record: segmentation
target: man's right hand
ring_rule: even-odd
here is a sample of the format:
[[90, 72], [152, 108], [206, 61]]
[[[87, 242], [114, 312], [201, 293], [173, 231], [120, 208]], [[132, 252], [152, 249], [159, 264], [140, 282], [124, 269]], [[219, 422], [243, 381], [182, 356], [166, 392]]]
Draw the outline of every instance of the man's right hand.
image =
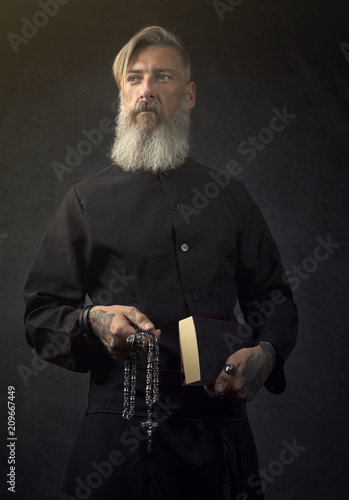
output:
[[[149, 319], [135, 307], [114, 305], [112, 306], [96, 306], [90, 309], [89, 314], [89, 320], [92, 331], [102, 342], [110, 354], [113, 358], [127, 358], [130, 348], [126, 341], [129, 336], [139, 331], [153, 332], [159, 340], [161, 332], [159, 329], [155, 330], [155, 327]], [[144, 342], [147, 347], [147, 339], [143, 337]]]

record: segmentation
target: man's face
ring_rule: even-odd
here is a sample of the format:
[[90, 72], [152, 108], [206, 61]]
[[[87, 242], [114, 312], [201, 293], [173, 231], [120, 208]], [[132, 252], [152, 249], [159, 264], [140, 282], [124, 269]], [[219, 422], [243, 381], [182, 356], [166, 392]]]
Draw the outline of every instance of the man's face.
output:
[[111, 152], [111, 157], [114, 163], [125, 170], [134, 172], [142, 170], [154, 173], [162, 172], [179, 167], [184, 164], [189, 152], [189, 140], [190, 114], [195, 102], [195, 86], [193, 82], [185, 85], [180, 58], [176, 50], [170, 47], [150, 46], [136, 51], [131, 59], [127, 69], [126, 78], [120, 96], [120, 104], [117, 120], [115, 138]]
[[[126, 80], [123, 90], [124, 103], [125, 111], [128, 111], [141, 102], [144, 103], [155, 103], [155, 110], [157, 105], [161, 106], [166, 113], [171, 116], [180, 109], [185, 93], [189, 110], [195, 106], [195, 84], [192, 82], [185, 85], [183, 78], [183, 71], [179, 55], [173, 47], [149, 46], [135, 51], [127, 69]], [[137, 120], [141, 125], [143, 120], [156, 122], [156, 111], [142, 111], [137, 114]]]

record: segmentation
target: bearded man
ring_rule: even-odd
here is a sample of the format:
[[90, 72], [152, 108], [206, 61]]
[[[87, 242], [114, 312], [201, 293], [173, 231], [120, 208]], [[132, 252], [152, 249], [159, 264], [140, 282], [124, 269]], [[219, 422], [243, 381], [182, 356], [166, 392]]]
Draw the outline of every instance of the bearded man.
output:
[[[241, 500], [263, 498], [255, 446], [246, 411], [246, 405], [264, 384], [270, 392], [279, 393], [285, 389], [283, 364], [295, 344], [297, 324], [296, 310], [275, 243], [259, 210], [241, 183], [188, 158], [190, 114], [195, 104], [195, 84], [191, 82], [189, 57], [180, 40], [167, 30], [153, 25], [138, 32], [121, 50], [114, 63], [114, 74], [120, 90], [120, 103], [110, 167], [72, 187], [52, 223], [25, 287], [27, 340], [43, 358], [67, 369], [91, 373], [88, 408], [75, 442], [64, 485], [62, 499], [199, 499]], [[203, 387], [182, 387], [178, 331], [178, 321], [191, 315], [235, 322], [234, 308], [238, 300], [246, 319], [253, 324], [253, 346], [232, 352], [213, 386]], [[154, 398], [157, 361], [157, 345], [159, 349], [159, 396]], [[259, 321], [251, 321], [258, 310]]]

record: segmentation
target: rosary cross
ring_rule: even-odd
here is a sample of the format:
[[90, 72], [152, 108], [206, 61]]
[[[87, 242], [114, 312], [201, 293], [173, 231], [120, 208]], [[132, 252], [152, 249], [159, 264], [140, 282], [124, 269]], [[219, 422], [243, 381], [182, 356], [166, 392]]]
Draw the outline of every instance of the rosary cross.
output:
[[141, 426], [146, 428], [147, 430], [147, 450], [150, 451], [151, 447], [151, 438], [153, 429], [155, 429], [158, 425], [158, 423], [151, 419], [151, 418], [148, 414], [148, 418], [147, 421], [143, 422], [141, 422]]

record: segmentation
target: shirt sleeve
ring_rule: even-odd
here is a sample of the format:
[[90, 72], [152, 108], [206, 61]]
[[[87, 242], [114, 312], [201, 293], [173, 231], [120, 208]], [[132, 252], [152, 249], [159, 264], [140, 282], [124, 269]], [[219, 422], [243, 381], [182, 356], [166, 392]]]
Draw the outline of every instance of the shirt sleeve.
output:
[[83, 206], [79, 201], [75, 188], [72, 187], [65, 198], [54, 219], [42, 244], [24, 289], [25, 311], [25, 333], [28, 344], [35, 348], [40, 357], [53, 363], [74, 371], [87, 372], [96, 349], [83, 340], [79, 326], [79, 315], [84, 306], [89, 276], [89, 267], [93, 250]]
[[270, 392], [279, 393], [285, 391], [286, 381], [283, 366], [294, 346], [296, 341], [298, 324], [297, 309], [293, 301], [292, 291], [286, 279], [279, 252], [275, 242], [259, 209], [249, 194], [245, 190], [245, 210], [242, 227], [239, 233], [237, 242], [238, 250], [237, 254], [236, 281], [239, 302], [246, 321], [253, 329], [254, 344], [258, 345], [261, 341], [266, 341], [273, 345], [276, 351], [276, 364], [265, 385]]

